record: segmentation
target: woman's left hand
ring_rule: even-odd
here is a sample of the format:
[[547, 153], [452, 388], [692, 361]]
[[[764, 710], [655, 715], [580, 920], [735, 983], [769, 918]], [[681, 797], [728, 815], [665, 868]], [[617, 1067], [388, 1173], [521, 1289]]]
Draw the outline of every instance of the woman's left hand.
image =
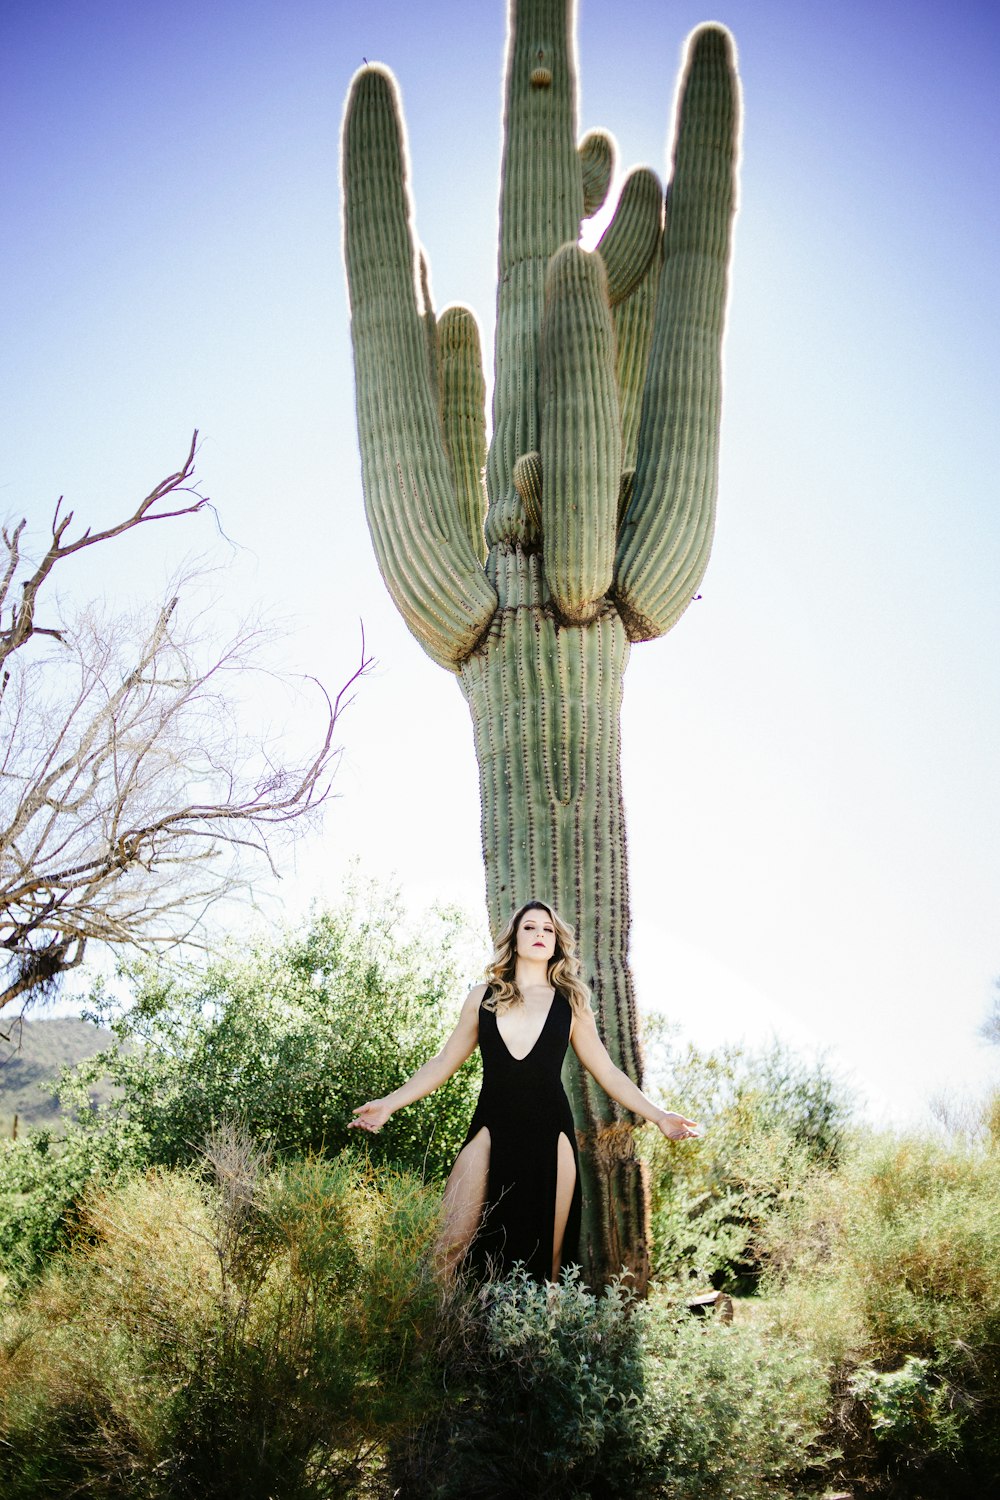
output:
[[655, 1122], [662, 1133], [669, 1140], [676, 1141], [694, 1138], [700, 1134], [700, 1128], [697, 1123], [675, 1112], [665, 1111], [662, 1117]]

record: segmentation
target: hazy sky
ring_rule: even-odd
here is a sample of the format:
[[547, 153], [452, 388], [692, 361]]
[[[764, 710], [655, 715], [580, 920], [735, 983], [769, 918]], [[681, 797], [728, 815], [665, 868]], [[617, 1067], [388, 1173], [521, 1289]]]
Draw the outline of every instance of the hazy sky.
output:
[[[702, 596], [665, 640], [635, 648], [625, 684], [623, 770], [630, 835], [634, 965], [641, 1007], [666, 1009], [700, 1044], [780, 1035], [850, 1071], [876, 1117], [916, 1118], [931, 1093], [1000, 1075], [1000, 1058], [975, 1037], [1000, 967], [1000, 821], [995, 774], [1000, 750], [997, 286], [1000, 21], [994, 4], [740, 0], [707, 13], [688, 4], [583, 0], [580, 17], [581, 130], [600, 124], [616, 133], [622, 168], [644, 161], [663, 172], [681, 44], [699, 20], [722, 20], [736, 35], [745, 96], [744, 154], [729, 326], [718, 530]], [[291, 911], [313, 890], [333, 894], [352, 854], [373, 874], [395, 873], [414, 909], [440, 898], [482, 911], [477, 778], [467, 711], [455, 684], [425, 657], [392, 610], [374, 564], [362, 513], [340, 233], [338, 135], [346, 85], [364, 58], [389, 63], [403, 86], [419, 233], [429, 252], [436, 302], [468, 301], [492, 346], [503, 7], [499, 4], [198, 0], [6, 0], [0, 60], [3, 509], [43, 527], [60, 492], [89, 523], [114, 518], [179, 462], [195, 425], [203, 434], [198, 470], [235, 550], [203, 518], [121, 542], [115, 558], [79, 560], [74, 590], [126, 598], [153, 595], [184, 554], [208, 554], [225, 566], [223, 609], [258, 599], [293, 623], [288, 658], [336, 688], [357, 662], [359, 617], [379, 666], [342, 723], [344, 756], [322, 838], [303, 848], [286, 885]]]

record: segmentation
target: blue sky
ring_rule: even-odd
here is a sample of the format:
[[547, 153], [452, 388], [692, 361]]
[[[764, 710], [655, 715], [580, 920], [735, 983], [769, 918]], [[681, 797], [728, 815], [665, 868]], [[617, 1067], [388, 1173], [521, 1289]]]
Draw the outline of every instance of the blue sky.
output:
[[[664, 1008], [700, 1043], [778, 1035], [829, 1056], [855, 1079], [874, 1117], [917, 1118], [931, 1094], [996, 1077], [1000, 1060], [975, 1038], [1000, 966], [1000, 814], [995, 786], [1000, 739], [997, 283], [1000, 19], [991, 5], [733, 3], [716, 8], [583, 2], [580, 9], [581, 130], [599, 124], [616, 133], [622, 168], [644, 161], [663, 172], [677, 69], [686, 32], [705, 18], [726, 22], [737, 37], [745, 96], [744, 157], [729, 326], [718, 532], [701, 599], [665, 640], [635, 648], [625, 684], [623, 769], [632, 861], [634, 966], [641, 1006]], [[466, 709], [454, 683], [421, 654], [385, 598], [363, 523], [340, 239], [338, 132], [346, 85], [362, 59], [386, 61], [400, 78], [408, 124], [417, 215], [438, 302], [468, 301], [492, 340], [503, 9], [499, 4], [161, 3], [4, 3], [0, 132], [3, 143], [2, 509], [43, 526], [60, 492], [90, 522], [110, 518], [177, 464], [195, 425], [204, 435], [198, 468], [234, 549], [204, 520], [125, 542], [95, 570], [81, 562], [72, 589], [127, 598], [153, 594], [184, 554], [208, 555], [223, 566], [223, 613], [257, 598], [290, 622], [289, 661], [337, 686], [355, 666], [359, 617], [379, 665], [342, 724], [344, 756], [323, 837], [302, 848], [284, 886], [293, 912], [315, 891], [335, 893], [349, 857], [399, 881], [415, 908], [441, 898], [481, 911], [477, 780]]]

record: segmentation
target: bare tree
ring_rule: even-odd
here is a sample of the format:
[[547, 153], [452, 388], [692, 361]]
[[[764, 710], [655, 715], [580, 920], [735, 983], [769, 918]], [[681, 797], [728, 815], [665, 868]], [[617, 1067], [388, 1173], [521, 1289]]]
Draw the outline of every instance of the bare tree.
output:
[[[325, 800], [335, 759], [334, 728], [351, 688], [368, 667], [363, 641], [360, 667], [332, 702], [321, 686], [324, 719], [315, 744], [297, 760], [284, 759], [269, 744], [244, 740], [237, 706], [249, 672], [262, 671], [267, 631], [251, 626], [208, 654], [179, 605], [193, 574], [184, 574], [149, 616], [108, 617], [95, 606], [41, 625], [36, 619], [42, 592], [64, 560], [146, 523], [196, 513], [208, 504], [193, 483], [197, 431], [183, 465], [146, 496], [131, 515], [112, 527], [69, 539], [73, 515], [56, 505], [49, 547], [36, 565], [23, 557], [24, 520], [0, 533], [6, 553], [0, 585], [0, 1008], [33, 999], [81, 962], [89, 942], [153, 949], [204, 942], [206, 912], [222, 897], [248, 892], [260, 857], [273, 869], [272, 838]], [[43, 607], [57, 609], [46, 593]]]

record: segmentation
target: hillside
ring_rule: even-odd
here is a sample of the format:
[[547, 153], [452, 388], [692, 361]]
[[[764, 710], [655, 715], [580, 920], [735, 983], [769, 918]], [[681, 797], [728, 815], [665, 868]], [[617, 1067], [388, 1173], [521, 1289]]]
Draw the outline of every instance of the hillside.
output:
[[[99, 1051], [111, 1042], [110, 1032], [74, 1017], [22, 1022], [14, 1027], [10, 1040], [0, 1041], [0, 1134], [10, 1134], [17, 1114], [19, 1132], [30, 1126], [51, 1125], [59, 1118], [60, 1112], [54, 1089], [61, 1067], [77, 1063]], [[108, 1095], [107, 1087], [92, 1091], [99, 1102]]]

